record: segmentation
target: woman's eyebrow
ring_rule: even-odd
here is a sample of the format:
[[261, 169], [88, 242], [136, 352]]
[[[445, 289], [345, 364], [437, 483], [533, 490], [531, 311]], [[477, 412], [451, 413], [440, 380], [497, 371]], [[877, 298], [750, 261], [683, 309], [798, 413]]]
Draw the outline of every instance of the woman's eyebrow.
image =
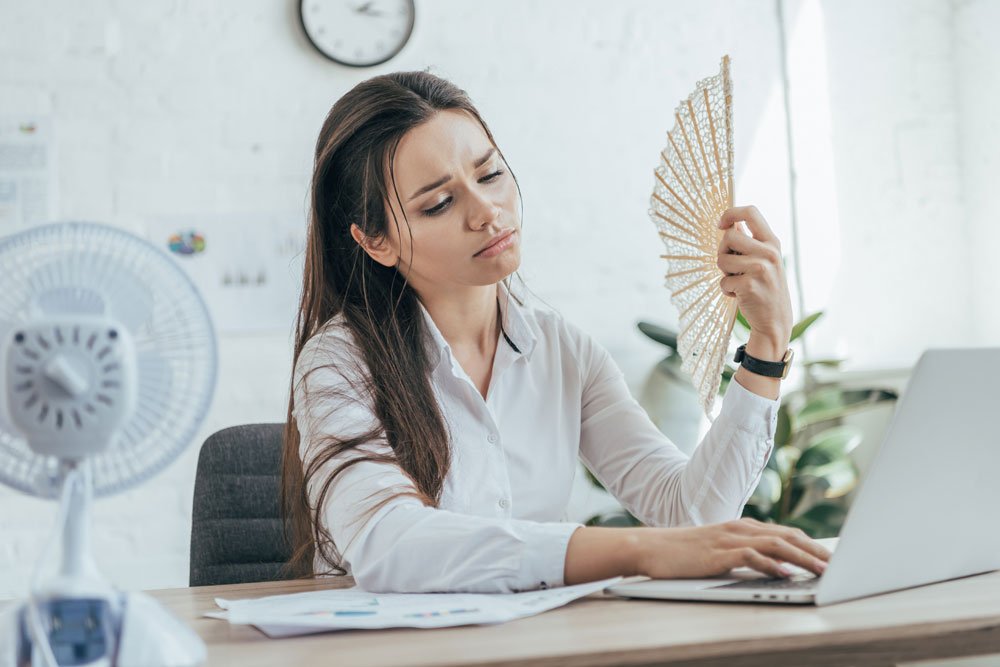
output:
[[[451, 180], [452, 176], [449, 174], [437, 180], [422, 187], [412, 194], [407, 201], [408, 202], [423, 194], [436, 188]], [[478, 168], [482, 165], [495, 153], [496, 149], [491, 147], [486, 153], [474, 163], [473, 167]]]

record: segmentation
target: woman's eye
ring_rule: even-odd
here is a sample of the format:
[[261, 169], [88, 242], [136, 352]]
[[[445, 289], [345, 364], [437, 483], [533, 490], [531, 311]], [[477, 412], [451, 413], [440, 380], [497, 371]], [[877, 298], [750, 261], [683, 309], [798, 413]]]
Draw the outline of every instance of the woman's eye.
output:
[[429, 209], [424, 209], [422, 212], [426, 215], [432, 216], [439, 214], [450, 203], [451, 199], [450, 197], [441, 202], [437, 205]]
[[[432, 208], [422, 210], [423, 215], [432, 216], [437, 215], [450, 205], [453, 198], [449, 197]], [[480, 179], [479, 182], [484, 183], [491, 183], [495, 181], [504, 173], [503, 170], [498, 170]]]

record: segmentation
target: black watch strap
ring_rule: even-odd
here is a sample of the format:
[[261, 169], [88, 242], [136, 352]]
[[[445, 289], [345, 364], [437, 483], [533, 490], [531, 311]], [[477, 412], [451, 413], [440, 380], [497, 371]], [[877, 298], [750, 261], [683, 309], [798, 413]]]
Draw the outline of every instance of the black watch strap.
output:
[[781, 378], [785, 377], [788, 363], [784, 361], [771, 362], [758, 359], [747, 354], [745, 349], [746, 344], [739, 346], [734, 357], [734, 362], [739, 363], [749, 371], [766, 377]]

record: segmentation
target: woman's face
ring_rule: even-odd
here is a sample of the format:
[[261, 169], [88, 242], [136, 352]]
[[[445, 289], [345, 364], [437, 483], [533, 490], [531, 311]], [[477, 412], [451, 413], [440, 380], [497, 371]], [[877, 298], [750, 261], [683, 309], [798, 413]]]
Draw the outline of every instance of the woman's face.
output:
[[467, 287], [495, 284], [515, 271], [520, 263], [520, 223], [517, 206], [518, 198], [516, 185], [504, 162], [475, 118], [465, 112], [448, 110], [438, 112], [428, 121], [406, 133], [400, 141], [394, 158], [395, 196], [391, 176], [388, 180], [389, 236], [380, 244], [381, 257], [370, 254], [383, 264], [397, 266], [412, 287], [421, 295], [448, 293]]

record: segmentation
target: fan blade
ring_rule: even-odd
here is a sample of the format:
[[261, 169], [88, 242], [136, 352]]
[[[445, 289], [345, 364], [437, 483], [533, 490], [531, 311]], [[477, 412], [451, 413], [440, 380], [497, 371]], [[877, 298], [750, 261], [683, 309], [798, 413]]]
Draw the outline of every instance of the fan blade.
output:
[[[137, 384], [136, 407], [129, 419], [119, 431], [115, 440], [105, 453], [95, 458], [93, 480], [96, 495], [101, 496], [114, 492], [118, 486], [140, 472], [147, 465], [150, 456], [155, 456], [159, 450], [157, 442], [149, 437], [158, 428], [162, 428], [167, 418], [176, 418], [177, 414], [171, 414], [169, 398], [173, 389], [173, 373], [169, 362], [153, 350], [137, 351], [136, 360]], [[151, 451], [139, 449], [140, 445]]]
[[38, 294], [32, 301], [32, 309], [35, 317], [69, 316], [78, 315], [103, 315], [106, 311], [105, 301], [97, 291], [88, 288], [75, 286], [60, 286], [48, 289]]

